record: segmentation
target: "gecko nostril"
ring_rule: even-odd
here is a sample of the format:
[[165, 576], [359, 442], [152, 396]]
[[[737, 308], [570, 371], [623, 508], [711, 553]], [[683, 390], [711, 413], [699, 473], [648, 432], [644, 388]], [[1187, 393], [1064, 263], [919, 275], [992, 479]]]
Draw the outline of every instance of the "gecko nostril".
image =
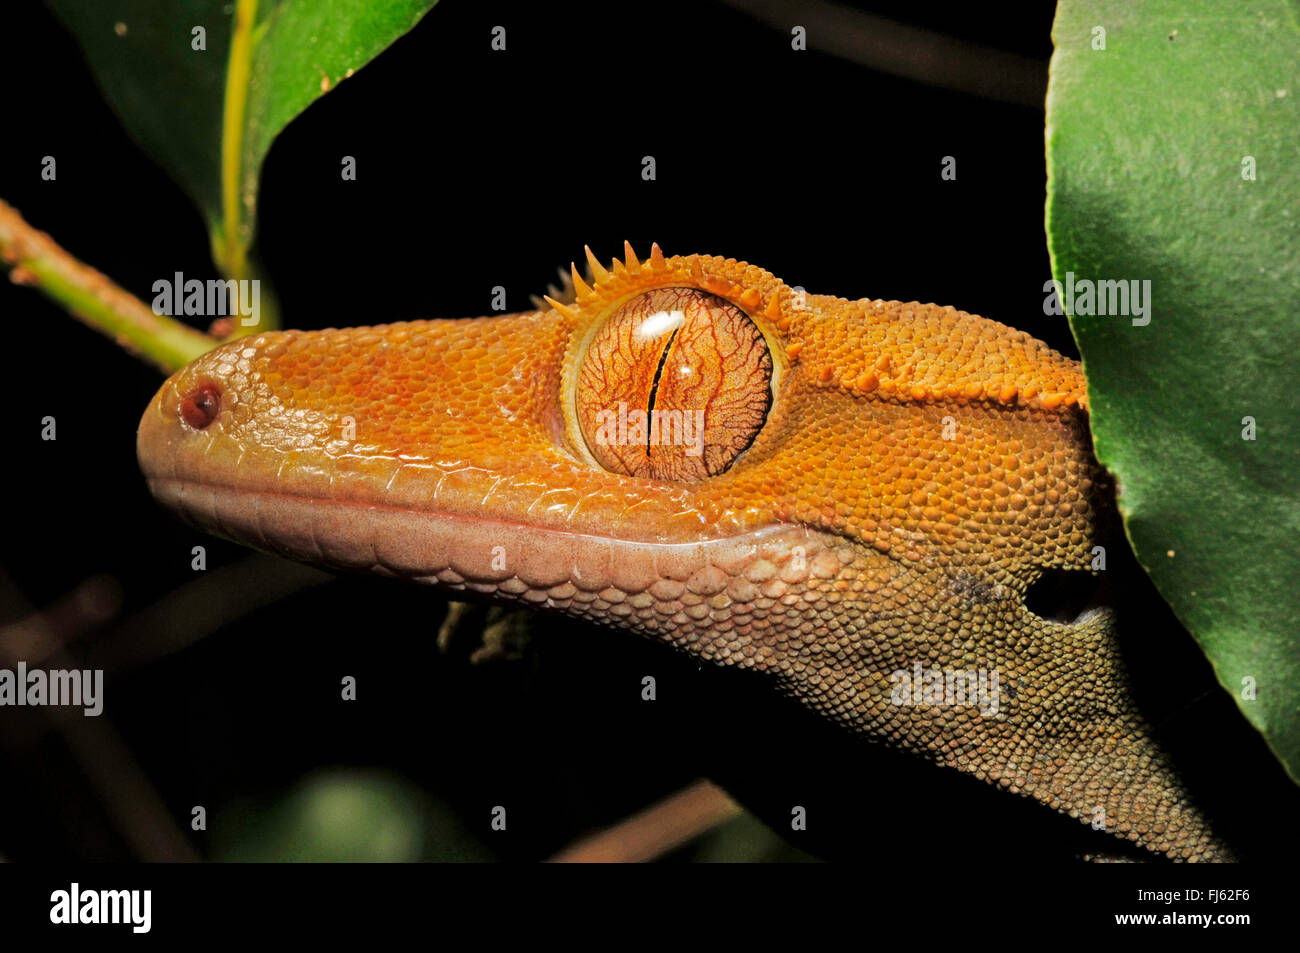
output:
[[212, 382], [204, 382], [184, 396], [179, 405], [180, 415], [187, 425], [196, 430], [203, 430], [213, 422], [220, 411], [221, 401], [221, 390]]

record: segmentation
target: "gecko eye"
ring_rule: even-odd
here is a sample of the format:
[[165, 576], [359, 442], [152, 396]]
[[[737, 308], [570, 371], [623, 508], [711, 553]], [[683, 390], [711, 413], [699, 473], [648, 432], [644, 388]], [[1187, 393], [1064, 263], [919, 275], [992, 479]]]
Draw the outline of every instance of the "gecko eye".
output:
[[767, 416], [771, 403], [772, 358], [761, 331], [743, 311], [724, 299], [694, 288], [672, 287], [649, 291], [625, 303], [603, 323], [583, 356], [576, 382], [576, 411], [586, 445], [599, 464], [611, 472], [657, 480], [692, 482], [723, 473], [754, 440]]
[[213, 383], [203, 383], [183, 398], [180, 403], [180, 413], [185, 422], [194, 430], [201, 430], [210, 425], [219, 413], [221, 402], [220, 390]]

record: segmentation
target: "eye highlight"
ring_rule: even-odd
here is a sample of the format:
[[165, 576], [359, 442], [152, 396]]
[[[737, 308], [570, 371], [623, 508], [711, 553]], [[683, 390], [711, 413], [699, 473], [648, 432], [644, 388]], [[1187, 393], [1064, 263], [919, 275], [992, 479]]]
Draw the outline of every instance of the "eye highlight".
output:
[[611, 472], [665, 481], [692, 482], [723, 473], [754, 440], [765, 421], [771, 404], [772, 358], [760, 328], [740, 309], [724, 299], [695, 288], [675, 287], [650, 290], [624, 303], [606, 320], [585, 352], [577, 378], [575, 407], [583, 438], [597, 462]]

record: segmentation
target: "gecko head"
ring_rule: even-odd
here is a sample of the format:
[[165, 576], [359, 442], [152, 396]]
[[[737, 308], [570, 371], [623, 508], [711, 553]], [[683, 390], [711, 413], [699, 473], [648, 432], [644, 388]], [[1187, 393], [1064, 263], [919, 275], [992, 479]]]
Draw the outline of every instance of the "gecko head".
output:
[[[222, 345], [170, 378], [147, 407], [137, 436], [140, 464], [157, 499], [209, 532], [326, 567], [377, 572], [547, 608], [656, 637], [706, 659], [765, 671], [809, 706], [862, 731], [1086, 818], [1099, 803], [1111, 829], [1140, 840], [1159, 817], [1158, 848], [1180, 856], [1207, 855], [1206, 836], [1127, 696], [1110, 614], [1091, 610], [1063, 623], [1035, 614], [1024, 600], [1031, 584], [1048, 572], [1087, 570], [1101, 530], [1106, 495], [1088, 438], [1084, 384], [1078, 366], [1024, 333], [948, 307], [806, 294], [751, 264], [707, 256], [664, 257], [656, 246], [646, 261], [589, 262], [591, 277], [538, 310], [506, 316], [319, 331], [266, 333]], [[922, 666], [1004, 687], [987, 708], [918, 706]]]
[[777, 655], [775, 632], [799, 631], [809, 642], [846, 623], [847, 614], [808, 608], [853, 602], [857, 619], [905, 629], [920, 599], [948, 601], [966, 613], [1021, 592], [1045, 569], [1083, 567], [1095, 536], [1095, 468], [1088, 448], [1082, 379], [1076, 366], [1027, 335], [952, 308], [809, 295], [753, 265], [711, 256], [664, 257], [656, 246], [644, 262], [630, 251], [607, 268], [590, 256], [587, 282], [574, 270], [572, 292], [524, 314], [308, 332], [270, 332], [224, 344], [168, 379], [144, 413], [137, 440], [140, 464], [157, 498], [203, 528], [253, 546], [331, 567], [375, 571], [549, 606], [692, 642], [723, 630], [732, 638], [707, 652], [762, 662]]

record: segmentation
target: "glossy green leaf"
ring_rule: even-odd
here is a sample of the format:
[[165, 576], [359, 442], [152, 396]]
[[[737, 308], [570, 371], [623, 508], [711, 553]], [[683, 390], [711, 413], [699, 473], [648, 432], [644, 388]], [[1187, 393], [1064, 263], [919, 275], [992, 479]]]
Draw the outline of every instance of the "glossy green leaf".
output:
[[245, 275], [255, 219], [258, 178], [263, 159], [277, 134], [311, 103], [358, 70], [419, 21], [437, 0], [166, 0], [115, 0], [101, 3], [82, 0], [46, 0], [79, 41], [106, 96], [130, 133], [163, 165], [198, 205], [208, 222], [217, 263], [229, 276]]
[[[1215, 667], [1219, 679], [1295, 778], [1300, 776], [1300, 396], [1294, 366], [1300, 347], [1300, 43], [1296, 3], [1283, 0], [1063, 0], [1057, 12], [1048, 102], [1048, 234], [1055, 280], [1075, 283], [1075, 303], [1065, 302], [1088, 377], [1096, 455], [1118, 477], [1121, 513], [1137, 557]], [[1081, 282], [1107, 280], [1150, 282], [1146, 314], [1101, 314]]]

